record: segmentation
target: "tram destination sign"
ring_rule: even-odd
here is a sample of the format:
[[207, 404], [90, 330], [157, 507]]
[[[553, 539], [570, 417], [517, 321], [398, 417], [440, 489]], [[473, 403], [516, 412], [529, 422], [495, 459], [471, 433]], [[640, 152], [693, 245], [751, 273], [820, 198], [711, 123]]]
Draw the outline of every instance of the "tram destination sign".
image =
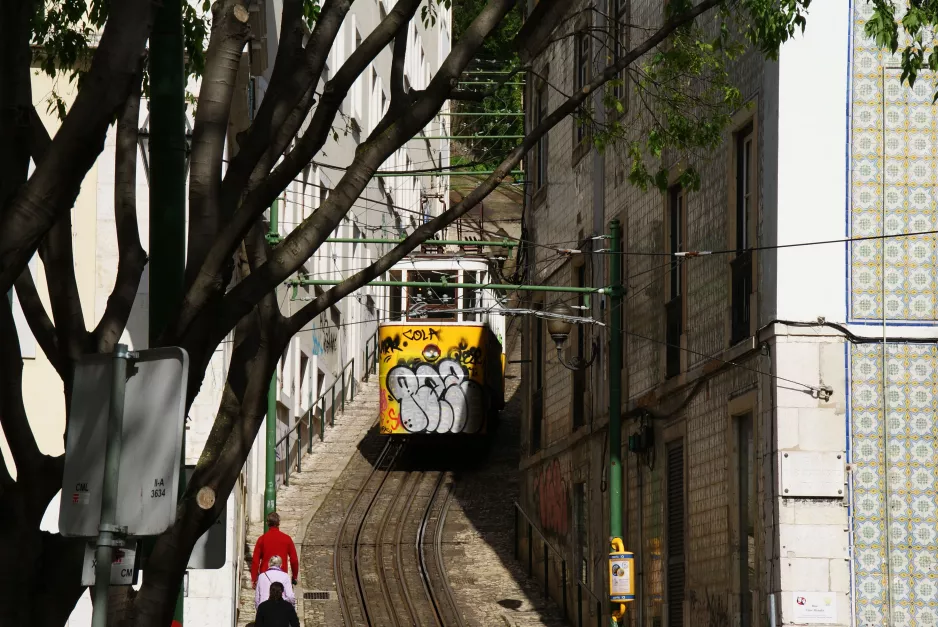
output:
[[[126, 528], [127, 535], [140, 537], [160, 534], [174, 522], [177, 503], [189, 357], [184, 349], [174, 347], [138, 351], [128, 364], [122, 427], [122, 439], [117, 496], [116, 526]], [[59, 524], [60, 534], [70, 537], [96, 537], [99, 530], [114, 356], [110, 354], [83, 357], [76, 365], [67, 436]]]

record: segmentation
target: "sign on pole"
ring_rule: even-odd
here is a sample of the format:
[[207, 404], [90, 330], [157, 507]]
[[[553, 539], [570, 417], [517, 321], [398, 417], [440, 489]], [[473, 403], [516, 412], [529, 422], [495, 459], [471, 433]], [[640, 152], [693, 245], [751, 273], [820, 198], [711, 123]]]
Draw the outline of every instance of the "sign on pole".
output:
[[[174, 522], [177, 504], [182, 437], [184, 425], [188, 367], [187, 352], [177, 346], [139, 351], [128, 365], [122, 428], [122, 443], [119, 469], [116, 526], [126, 528], [126, 535], [141, 537], [161, 534]], [[76, 364], [67, 436], [59, 524], [60, 534], [69, 537], [96, 537], [99, 531], [109, 408], [114, 355], [88, 355]]]
[[[132, 585], [134, 577], [134, 564], [137, 551], [128, 549], [117, 549], [112, 562], [110, 581], [110, 585]], [[82, 573], [82, 586], [92, 586], [96, 584], [95, 577], [96, 562], [95, 555], [95, 546], [89, 542], [85, 547], [84, 559]]]

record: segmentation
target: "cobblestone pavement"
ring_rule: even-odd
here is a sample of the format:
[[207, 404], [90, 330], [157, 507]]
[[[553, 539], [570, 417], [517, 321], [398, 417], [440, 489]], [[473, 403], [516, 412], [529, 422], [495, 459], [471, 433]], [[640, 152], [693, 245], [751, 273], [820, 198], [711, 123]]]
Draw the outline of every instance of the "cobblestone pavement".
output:
[[[314, 441], [312, 454], [303, 457], [302, 472], [290, 474], [290, 485], [279, 487], [277, 497], [277, 507], [282, 519], [282, 530], [293, 538], [297, 546], [301, 567], [301, 577], [296, 591], [298, 599], [302, 599], [302, 593], [310, 589], [302, 540], [307, 536], [309, 523], [352, 458], [362, 459], [356, 453], [360, 442], [376, 421], [378, 384], [376, 376], [372, 376], [369, 382], [360, 384], [353, 402], [348, 404], [345, 412], [336, 414], [334, 427], [327, 427], [324, 442]], [[249, 546], [248, 558], [244, 565], [238, 625], [242, 627], [255, 618], [254, 592], [251, 587], [249, 559], [257, 539], [263, 532], [263, 522], [251, 522], [247, 535]], [[298, 601], [298, 613], [303, 620], [302, 601]], [[335, 623], [305, 622], [309, 626]]]
[[[525, 568], [514, 559], [514, 503], [518, 495], [519, 436], [521, 415], [520, 388], [520, 365], [508, 363], [506, 370], [506, 399], [510, 399], [505, 408], [494, 446], [485, 462], [476, 470], [458, 475], [456, 479], [456, 493], [446, 519], [444, 552], [449, 576], [456, 598], [470, 624], [479, 627], [553, 627], [567, 624], [556, 604], [543, 598], [542, 587], [527, 575]], [[520, 337], [509, 334], [508, 360], [520, 359]]]

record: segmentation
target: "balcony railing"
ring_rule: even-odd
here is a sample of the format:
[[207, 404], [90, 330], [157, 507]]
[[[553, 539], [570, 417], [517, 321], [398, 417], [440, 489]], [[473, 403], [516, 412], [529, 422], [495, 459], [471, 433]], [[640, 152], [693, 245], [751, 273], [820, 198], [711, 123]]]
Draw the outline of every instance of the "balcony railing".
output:
[[750, 296], [752, 292], [752, 251], [747, 251], [737, 256], [731, 262], [731, 344], [735, 344], [750, 335]]

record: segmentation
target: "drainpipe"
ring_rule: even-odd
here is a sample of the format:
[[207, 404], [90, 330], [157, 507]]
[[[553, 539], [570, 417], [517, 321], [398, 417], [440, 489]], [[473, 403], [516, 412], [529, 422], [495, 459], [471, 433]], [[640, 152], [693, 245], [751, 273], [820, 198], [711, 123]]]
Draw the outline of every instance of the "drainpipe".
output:
[[[265, 479], [264, 514], [264, 525], [265, 533], [268, 529], [267, 516], [276, 510], [275, 460], [277, 432], [277, 366], [275, 362], [275, 367], [271, 377], [267, 398], [266, 434]], [[279, 201], [275, 200], [271, 206], [270, 213], [269, 233], [266, 238], [271, 244], [279, 241], [278, 223], [279, 215]]]

